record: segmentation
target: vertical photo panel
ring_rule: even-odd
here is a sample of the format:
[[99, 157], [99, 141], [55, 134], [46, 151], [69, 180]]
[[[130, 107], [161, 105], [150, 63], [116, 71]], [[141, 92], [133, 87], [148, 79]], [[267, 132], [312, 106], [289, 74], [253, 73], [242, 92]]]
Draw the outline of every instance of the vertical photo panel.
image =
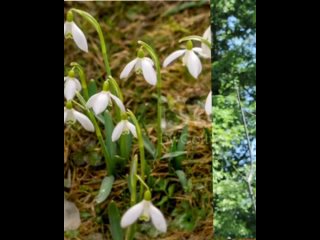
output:
[[177, 239], [208, 240], [214, 238], [214, 201], [212, 145], [212, 51], [211, 10], [209, 1], [94, 1], [86, 2], [64, 1], [64, 239], [111, 239], [118, 240]]

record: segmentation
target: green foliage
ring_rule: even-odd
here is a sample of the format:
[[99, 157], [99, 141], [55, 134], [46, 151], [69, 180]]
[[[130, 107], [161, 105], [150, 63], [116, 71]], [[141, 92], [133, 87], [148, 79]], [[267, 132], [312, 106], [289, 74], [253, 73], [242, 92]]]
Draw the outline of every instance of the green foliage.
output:
[[[254, 153], [256, 137], [256, 25], [256, 9], [254, 0], [237, 1], [233, 0], [223, 0], [212, 3], [214, 36], [213, 67], [213, 87], [214, 125], [213, 138], [214, 160], [213, 168], [215, 201], [215, 234], [218, 239], [256, 237], [256, 217], [254, 205], [255, 201], [256, 182], [255, 173], [256, 164], [255, 158], [252, 165], [253, 173], [253, 181], [248, 180], [251, 170], [251, 161], [244, 122], [247, 122], [247, 130]], [[241, 113], [240, 102], [244, 111], [245, 119]], [[250, 195], [249, 185], [254, 194]], [[241, 102], [238, 97], [239, 88]]]

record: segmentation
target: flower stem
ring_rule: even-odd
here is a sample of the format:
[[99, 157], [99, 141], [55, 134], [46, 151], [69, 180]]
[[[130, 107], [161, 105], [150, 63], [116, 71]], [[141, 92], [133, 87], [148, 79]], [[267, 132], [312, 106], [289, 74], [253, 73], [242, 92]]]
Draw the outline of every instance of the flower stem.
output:
[[[155, 155], [159, 158], [161, 158], [162, 152], [162, 129], [161, 125], [162, 119], [162, 102], [161, 87], [161, 83], [158, 79], [157, 90], [157, 127], [157, 136], [158, 140], [157, 145], [157, 155]], [[161, 76], [161, 74], [157, 74], [159, 75]], [[161, 79], [161, 77], [159, 78]]]
[[89, 98], [89, 96], [88, 88], [86, 80], [86, 76], [82, 67], [82, 66], [77, 63], [73, 62], [75, 63], [71, 63], [71, 67], [72, 67], [78, 71], [81, 83], [83, 93], [84, 97], [84, 98], [87, 102]]
[[89, 118], [92, 122], [95, 128], [96, 134], [97, 137], [100, 145], [101, 145], [102, 151], [104, 155], [107, 167], [109, 177], [110, 175], [114, 176], [115, 174], [115, 165], [113, 161], [112, 161], [108, 151], [103, 137], [102, 132], [96, 119], [93, 113], [86, 107], [86, 103], [84, 98], [78, 93], [77, 92], [77, 96], [82, 105], [84, 106], [87, 112]]
[[211, 49], [212, 48], [212, 44], [207, 40], [202, 37], [198, 36], [187, 36], [189, 37], [185, 37], [179, 40], [179, 44], [180, 43], [188, 41], [197, 41], [201, 42]]
[[[116, 96], [123, 102], [123, 95], [119, 86], [116, 81], [113, 77], [109, 77], [108, 80], [109, 81], [112, 94], [114, 94]], [[121, 121], [121, 110], [118, 108], [116, 108], [115, 111], [115, 117], [117, 121]]]
[[142, 178], [138, 175], [136, 175], [136, 177], [140, 182], [143, 186], [144, 185], [147, 190], [147, 191], [151, 191], [150, 190], [148, 186]]
[[162, 137], [163, 139], [162, 133], [162, 129], [161, 125], [163, 113], [162, 112], [162, 96], [161, 92], [162, 88], [162, 84], [161, 65], [160, 61], [155, 51], [151, 46], [146, 43], [142, 41], [138, 41], [138, 44], [142, 45], [145, 50], [149, 53], [155, 64], [157, 76], [157, 104], [157, 147], [156, 158], [161, 158], [162, 154]]
[[101, 48], [103, 58], [105, 67], [107, 74], [108, 77], [112, 76], [111, 71], [111, 70], [108, 58], [108, 53], [106, 45], [106, 42], [100, 25], [96, 19], [93, 16], [86, 12], [78, 9], [73, 8], [70, 10], [76, 13], [77, 13], [87, 20], [90, 24], [91, 23], [97, 32], [99, 37]]
[[[140, 175], [142, 180], [146, 180], [145, 179], [146, 163], [145, 156], [144, 142], [142, 134], [141, 128], [136, 117], [135, 116], [132, 111], [128, 110], [128, 114], [132, 120], [136, 128], [138, 138], [138, 142], [140, 154], [141, 170], [141, 171]], [[144, 191], [144, 187], [142, 183], [140, 186], [140, 199], [144, 198], [143, 197]]]

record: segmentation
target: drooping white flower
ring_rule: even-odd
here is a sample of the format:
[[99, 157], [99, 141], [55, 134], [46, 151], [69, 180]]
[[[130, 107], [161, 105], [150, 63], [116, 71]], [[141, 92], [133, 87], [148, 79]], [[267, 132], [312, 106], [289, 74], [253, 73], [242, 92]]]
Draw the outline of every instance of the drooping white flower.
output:
[[187, 44], [187, 48], [184, 50], [179, 50], [174, 52], [168, 56], [165, 60], [163, 64], [163, 67], [167, 67], [169, 65], [174, 61], [180, 57], [183, 57], [182, 60], [184, 66], [187, 66], [189, 72], [193, 77], [197, 79], [202, 71], [202, 65], [200, 60], [196, 53], [201, 54], [203, 49], [199, 48], [193, 48], [193, 44], [190, 40]]
[[212, 106], [213, 108], [212, 103], [212, 92], [211, 90], [207, 98], [205, 106], [205, 110], [208, 116], [210, 116], [212, 113]]
[[120, 138], [122, 134], [127, 134], [131, 132], [132, 136], [133, 135], [136, 139], [137, 137], [136, 127], [131, 123], [127, 120], [125, 119], [121, 121], [120, 121], [115, 128], [112, 134], [112, 141], [115, 142]]
[[88, 100], [87, 105], [88, 108], [92, 108], [96, 115], [98, 115], [102, 113], [106, 110], [108, 106], [112, 104], [112, 99], [120, 109], [123, 112], [125, 112], [125, 108], [121, 100], [110, 92], [109, 89], [109, 83], [107, 82], [105, 82], [103, 87], [103, 91], [94, 95]]
[[70, 11], [69, 11], [67, 16], [67, 20], [64, 25], [64, 34], [65, 38], [70, 39], [74, 39], [74, 40], [76, 44], [82, 51], [87, 52], [88, 52], [88, 45], [87, 40], [82, 30], [74, 23], [73, 18], [73, 13]]
[[123, 70], [120, 76], [120, 79], [124, 79], [129, 77], [129, 76], [134, 69], [137, 74], [138, 74], [142, 73], [144, 77], [145, 80], [150, 84], [154, 86], [157, 84], [157, 76], [156, 72], [154, 68], [154, 63], [151, 58], [145, 57], [145, 56], [142, 50], [139, 50], [138, 55], [139, 56], [128, 64], [126, 66]]
[[167, 232], [167, 224], [165, 219], [163, 215], [160, 210], [153, 205], [151, 201], [151, 194], [148, 190], [145, 194], [144, 200], [129, 209], [123, 216], [121, 220], [121, 226], [122, 228], [126, 228], [136, 222], [139, 218], [142, 220], [146, 221], [150, 221], [150, 218], [154, 227], [159, 231], [163, 233]]
[[79, 122], [84, 129], [90, 132], [94, 132], [95, 129], [92, 123], [87, 116], [77, 111], [72, 108], [72, 103], [68, 101], [67, 105], [68, 106], [64, 108], [64, 123], [67, 124], [73, 124], [77, 122]]
[[[202, 52], [200, 54], [202, 57], [207, 58], [211, 58], [211, 49], [206, 45], [208, 44], [202, 43]], [[205, 32], [203, 36], [204, 39], [208, 41], [208, 42], [212, 44], [212, 38], [211, 25]]]
[[68, 101], [72, 100], [75, 96], [77, 92], [80, 92], [82, 88], [80, 83], [79, 80], [74, 77], [74, 72], [72, 71], [70, 71], [67, 77], [64, 78], [64, 95], [67, 101]]

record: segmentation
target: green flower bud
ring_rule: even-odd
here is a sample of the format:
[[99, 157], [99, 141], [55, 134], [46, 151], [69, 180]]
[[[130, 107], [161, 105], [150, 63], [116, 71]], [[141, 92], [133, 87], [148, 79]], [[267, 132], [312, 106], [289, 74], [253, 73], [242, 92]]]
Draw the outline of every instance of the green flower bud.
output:
[[68, 77], [71, 78], [75, 78], [75, 72], [72, 70], [71, 69], [68, 73]]
[[69, 110], [73, 109], [73, 105], [71, 101], [68, 101], [66, 104], [66, 108]]
[[67, 21], [69, 22], [73, 22], [74, 18], [72, 11], [68, 11], [67, 16]]
[[149, 190], [145, 192], [144, 195], [144, 200], [147, 201], [151, 201], [152, 197], [152, 195], [150, 191]]
[[145, 54], [143, 50], [141, 49], [139, 49], [138, 54], [138, 58], [144, 58], [145, 56]]
[[191, 40], [190, 39], [187, 43], [187, 47], [186, 45], [187, 50], [192, 50], [193, 48], [193, 44]]
[[108, 80], [104, 82], [103, 87], [103, 91], [108, 92], [110, 89], [110, 84]]

